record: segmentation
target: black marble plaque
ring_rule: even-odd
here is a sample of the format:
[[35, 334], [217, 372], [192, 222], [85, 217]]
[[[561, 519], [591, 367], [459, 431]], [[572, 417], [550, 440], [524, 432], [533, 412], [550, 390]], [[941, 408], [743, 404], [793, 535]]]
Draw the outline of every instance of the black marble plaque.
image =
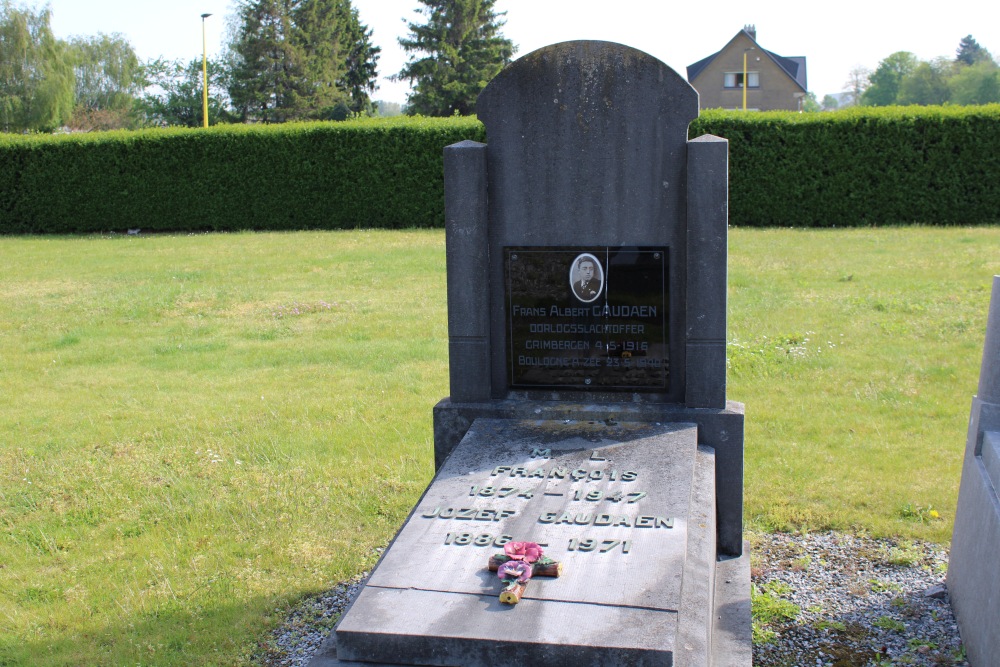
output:
[[666, 247], [508, 247], [504, 249], [509, 349], [509, 385], [516, 388], [567, 388], [587, 390], [664, 391], [668, 388], [669, 357], [668, 336], [668, 256]]

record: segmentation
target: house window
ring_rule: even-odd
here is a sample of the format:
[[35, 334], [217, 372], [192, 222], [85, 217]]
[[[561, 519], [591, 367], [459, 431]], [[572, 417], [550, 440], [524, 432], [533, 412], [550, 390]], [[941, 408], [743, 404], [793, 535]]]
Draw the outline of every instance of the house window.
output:
[[[743, 88], [744, 73], [741, 71], [739, 72], [726, 72], [724, 75], [724, 88]], [[759, 88], [759, 72], [754, 71], [747, 72], [748, 88]]]

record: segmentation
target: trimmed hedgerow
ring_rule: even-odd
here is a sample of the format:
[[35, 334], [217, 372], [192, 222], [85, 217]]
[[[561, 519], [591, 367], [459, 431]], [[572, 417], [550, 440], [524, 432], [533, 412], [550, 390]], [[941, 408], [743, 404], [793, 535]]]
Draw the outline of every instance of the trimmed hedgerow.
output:
[[[222, 126], [205, 129], [171, 129], [55, 136], [0, 136], [0, 233], [70, 233], [142, 229], [148, 231], [437, 227], [444, 225], [442, 148], [463, 139], [486, 141], [483, 127], [475, 118], [397, 118], [265, 126]], [[1000, 222], [1000, 104], [980, 107], [909, 107], [853, 109], [825, 114], [706, 112], [691, 125], [689, 137], [712, 133], [730, 140], [730, 219], [734, 225], [815, 227], [908, 224], [994, 224]]]
[[483, 126], [472, 118], [430, 119], [403, 118], [383, 120], [368, 119], [341, 123], [310, 123], [267, 126], [222, 126], [205, 129], [171, 129], [54, 136], [3, 137], [0, 142], [0, 231], [7, 233], [76, 233], [140, 228], [145, 231], [343, 228], [368, 227], [395, 228], [443, 226], [443, 147], [464, 139], [484, 140]]
[[803, 114], [788, 112], [752, 113], [711, 111], [703, 113], [690, 127], [691, 138], [706, 133], [724, 137], [730, 141], [730, 220], [734, 225], [813, 227], [890, 225], [916, 223], [938, 225], [971, 225], [1000, 223], [1000, 105], [973, 107], [914, 107], [858, 108], [831, 113]]

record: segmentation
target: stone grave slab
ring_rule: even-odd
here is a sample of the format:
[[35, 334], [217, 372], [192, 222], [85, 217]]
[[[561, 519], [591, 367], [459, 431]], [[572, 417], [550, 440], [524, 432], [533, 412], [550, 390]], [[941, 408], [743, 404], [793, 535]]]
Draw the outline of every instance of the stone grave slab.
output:
[[[336, 629], [338, 660], [432, 665], [581, 664], [600, 664], [673, 665], [684, 607], [711, 609], [711, 599], [691, 600], [682, 591], [685, 577], [712, 582], [714, 574], [714, 519], [701, 516], [714, 497], [714, 459], [698, 450], [696, 425], [687, 424], [621, 423], [477, 419], [440, 471], [378, 565], [361, 594]], [[532, 578], [520, 603], [512, 606], [499, 603], [500, 580], [486, 565], [508, 540], [536, 542], [564, 567], [561, 578]], [[695, 545], [706, 553], [691, 557]]]

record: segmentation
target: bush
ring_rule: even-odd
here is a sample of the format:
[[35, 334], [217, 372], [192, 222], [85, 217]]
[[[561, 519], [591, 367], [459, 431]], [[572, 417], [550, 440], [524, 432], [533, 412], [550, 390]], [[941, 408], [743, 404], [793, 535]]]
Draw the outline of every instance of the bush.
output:
[[[444, 225], [442, 149], [466, 138], [485, 142], [484, 128], [475, 118], [396, 118], [259, 126], [220, 126], [207, 129], [169, 129], [54, 136], [0, 136], [0, 233], [70, 233], [126, 230], [163, 231], [439, 227]], [[1000, 105], [973, 107], [918, 107], [862, 108], [819, 114], [784, 112], [755, 113], [707, 111], [690, 126], [689, 137], [712, 133], [730, 140], [730, 220], [734, 225], [815, 227], [891, 225], [917, 223], [947, 225], [1000, 223]]]
[[730, 140], [730, 220], [735, 225], [811, 227], [893, 225], [915, 223], [946, 225], [994, 224], [1000, 221], [1000, 105], [973, 107], [915, 107], [856, 108], [830, 113], [799, 114], [792, 112], [755, 113], [708, 111], [692, 124], [688, 135], [714, 134]]
[[464, 139], [484, 140], [482, 125], [474, 119], [368, 119], [339, 123], [323, 122], [260, 126], [219, 126], [206, 129], [168, 129], [53, 136], [0, 137], [0, 230], [4, 233], [70, 233], [124, 230], [131, 227], [145, 231], [343, 228], [368, 227], [394, 228], [443, 226], [443, 147]]

